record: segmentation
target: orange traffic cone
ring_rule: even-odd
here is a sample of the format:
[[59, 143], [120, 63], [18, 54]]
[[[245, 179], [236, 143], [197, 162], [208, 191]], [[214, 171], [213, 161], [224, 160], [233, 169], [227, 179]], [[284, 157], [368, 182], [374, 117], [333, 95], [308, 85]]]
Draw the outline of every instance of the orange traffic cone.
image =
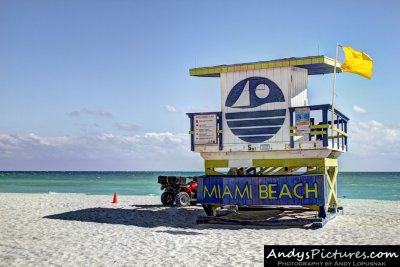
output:
[[114, 192], [113, 200], [112, 203], [118, 203], [117, 196], [116, 192]]

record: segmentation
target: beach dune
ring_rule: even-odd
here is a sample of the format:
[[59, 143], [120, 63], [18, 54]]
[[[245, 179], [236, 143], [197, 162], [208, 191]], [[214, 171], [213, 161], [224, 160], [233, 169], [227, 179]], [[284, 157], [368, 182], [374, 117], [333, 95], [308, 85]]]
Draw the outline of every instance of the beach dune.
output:
[[200, 206], [194, 206], [182, 208], [161, 206], [159, 197], [145, 196], [119, 196], [119, 204], [111, 204], [112, 196], [103, 196], [76, 194], [24, 194], [0, 193], [0, 266], [26, 266], [49, 265], [72, 266], [103, 266], [118, 265], [141, 266], [207, 266], [263, 266], [263, 245], [278, 244], [400, 244], [400, 201], [357, 200], [343, 199], [344, 215], [337, 217], [323, 228], [315, 230], [299, 228], [282, 228], [222, 225], [197, 225], [195, 221], [197, 216], [205, 214]]

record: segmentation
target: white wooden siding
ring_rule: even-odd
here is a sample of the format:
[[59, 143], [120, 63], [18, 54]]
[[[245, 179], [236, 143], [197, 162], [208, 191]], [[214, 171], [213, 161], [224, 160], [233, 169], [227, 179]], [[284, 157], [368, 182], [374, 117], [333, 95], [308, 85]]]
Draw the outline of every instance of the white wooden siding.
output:
[[[293, 67], [276, 68], [253, 70], [221, 73], [220, 79], [221, 93], [221, 107], [223, 122], [222, 128], [223, 130], [223, 143], [224, 151], [247, 151], [250, 144], [254, 147], [260, 148], [260, 144], [251, 144], [244, 141], [235, 136], [231, 131], [228, 126], [225, 118], [225, 114], [231, 112], [244, 112], [259, 111], [281, 109], [286, 109], [286, 115], [284, 123], [279, 131], [271, 138], [263, 143], [271, 144], [271, 148], [281, 149], [290, 142], [289, 133], [289, 128], [290, 124], [288, 107], [295, 106], [301, 106], [308, 105], [307, 90], [307, 81], [308, 77], [307, 70]], [[269, 79], [276, 83], [282, 91], [286, 102], [267, 103], [254, 108], [247, 108], [241, 109], [229, 107], [225, 107], [225, 103], [230, 90], [240, 81], [250, 77], [264, 77]], [[246, 95], [249, 96], [247, 91]]]

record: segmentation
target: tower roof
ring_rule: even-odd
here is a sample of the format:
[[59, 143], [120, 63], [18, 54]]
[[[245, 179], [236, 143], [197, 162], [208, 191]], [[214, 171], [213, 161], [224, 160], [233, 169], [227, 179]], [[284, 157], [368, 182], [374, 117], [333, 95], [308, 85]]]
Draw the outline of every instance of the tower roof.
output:
[[[190, 69], [190, 76], [209, 77], [220, 77], [221, 73], [238, 71], [253, 70], [263, 69], [292, 66], [307, 69], [308, 71], [308, 75], [313, 75], [333, 73], [334, 71], [335, 60], [331, 58], [321, 55], [322, 56], [295, 57], [265, 61], [245, 63], [226, 65], [221, 65], [209, 67], [205, 67], [195, 68]], [[337, 68], [337, 72], [341, 72], [340, 65], [339, 61], [336, 64]]]

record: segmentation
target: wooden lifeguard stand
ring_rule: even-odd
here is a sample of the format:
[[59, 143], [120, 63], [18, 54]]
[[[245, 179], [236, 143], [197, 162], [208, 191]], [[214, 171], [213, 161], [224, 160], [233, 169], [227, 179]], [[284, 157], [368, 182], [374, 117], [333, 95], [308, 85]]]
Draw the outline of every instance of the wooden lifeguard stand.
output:
[[[209, 216], [215, 215], [215, 210], [223, 205], [252, 206], [289, 206], [298, 205], [318, 212], [318, 220], [314, 221], [322, 226], [328, 217], [337, 213], [339, 206], [337, 191], [338, 157], [347, 150], [347, 123], [350, 119], [336, 109], [333, 112], [334, 121], [332, 125], [332, 108], [330, 104], [310, 105], [308, 99], [308, 76], [333, 73], [335, 64], [334, 60], [325, 56], [314, 56], [299, 58], [289, 58], [276, 60], [190, 69], [190, 76], [220, 78], [221, 112], [187, 113], [190, 119], [191, 151], [199, 152], [205, 163], [205, 176], [198, 178], [198, 203], [201, 203]], [[340, 64], [336, 63], [336, 70], [340, 73]]]

